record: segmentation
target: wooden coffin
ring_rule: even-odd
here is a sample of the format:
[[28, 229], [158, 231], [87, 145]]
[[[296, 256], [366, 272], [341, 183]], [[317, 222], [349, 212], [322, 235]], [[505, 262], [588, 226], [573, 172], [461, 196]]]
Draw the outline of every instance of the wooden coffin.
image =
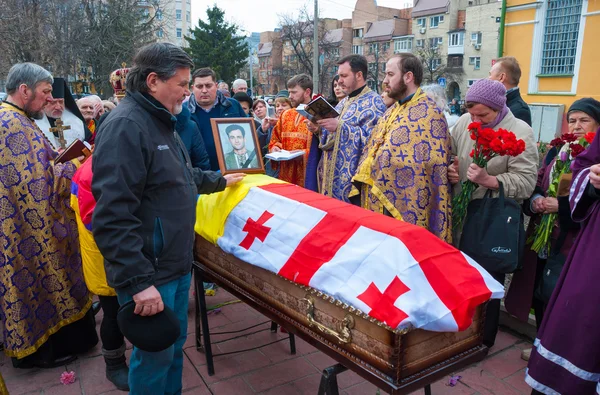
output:
[[484, 304], [478, 307], [472, 325], [464, 332], [446, 333], [417, 330], [397, 330], [315, 289], [294, 283], [278, 275], [243, 261], [213, 245], [200, 236], [196, 236], [195, 257], [203, 273], [220, 285], [287, 329], [381, 388], [393, 394], [405, 394], [424, 386], [464, 366], [484, 358], [488, 348], [482, 345], [484, 314]]

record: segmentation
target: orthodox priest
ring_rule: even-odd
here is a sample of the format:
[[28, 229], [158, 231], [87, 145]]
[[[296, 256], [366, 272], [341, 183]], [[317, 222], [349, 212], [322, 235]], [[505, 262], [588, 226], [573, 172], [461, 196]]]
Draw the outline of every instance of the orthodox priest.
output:
[[52, 87], [52, 100], [45, 106], [43, 117], [34, 121], [56, 150], [60, 147], [60, 135], [56, 128], [58, 119], [60, 119], [65, 128], [64, 132], [64, 139], [67, 147], [77, 139], [82, 141], [86, 141], [91, 137], [91, 133], [84, 124], [84, 119], [71, 94], [66, 82], [63, 78], [55, 78]]
[[373, 132], [364, 153], [353, 181], [360, 187], [362, 207], [426, 228], [440, 238], [450, 243], [452, 239], [451, 230], [451, 188], [447, 175], [448, 166], [450, 162], [450, 138], [444, 114], [433, 101], [420, 88], [423, 76], [423, 67], [421, 61], [411, 53], [393, 56], [386, 64], [386, 76], [384, 80], [389, 97], [397, 101], [379, 121], [377, 127]]
[[[366, 57], [359, 55], [350, 55], [338, 61], [338, 84], [347, 96], [337, 105], [336, 109], [340, 115], [338, 118], [330, 118], [317, 121], [321, 128], [319, 148], [323, 151], [318, 170], [320, 187], [318, 192], [349, 203], [352, 186], [351, 181], [356, 171], [364, 148], [377, 122], [387, 109], [380, 95], [366, 86], [366, 78], [368, 71], [368, 63]], [[355, 188], [353, 195], [359, 195]]]
[[83, 278], [76, 221], [74, 213], [69, 205], [71, 180], [77, 165], [73, 162], [54, 165], [53, 160], [57, 154], [33, 120], [42, 118], [44, 108], [52, 99], [52, 77], [48, 71], [32, 62], [13, 65], [8, 74], [6, 83], [7, 99], [0, 106], [0, 241], [0, 319], [4, 324], [4, 352], [13, 359], [13, 365], [18, 368], [51, 367], [64, 364], [74, 359], [73, 354], [84, 352], [96, 345], [98, 341], [91, 307], [92, 301]]
[[[306, 185], [307, 163], [314, 163], [316, 176], [316, 164], [319, 160], [314, 156], [318, 151], [313, 143], [316, 139], [309, 127], [310, 122], [294, 109], [301, 104], [308, 104], [312, 98], [313, 86], [313, 80], [306, 74], [300, 74], [291, 78], [287, 83], [290, 99], [294, 107], [282, 113], [274, 128], [269, 147], [269, 152], [277, 152], [282, 150], [293, 151], [304, 150], [304, 155], [293, 160], [271, 163], [274, 169], [279, 169], [279, 179], [291, 183], [314, 190]], [[312, 124], [316, 131], [317, 124]]]

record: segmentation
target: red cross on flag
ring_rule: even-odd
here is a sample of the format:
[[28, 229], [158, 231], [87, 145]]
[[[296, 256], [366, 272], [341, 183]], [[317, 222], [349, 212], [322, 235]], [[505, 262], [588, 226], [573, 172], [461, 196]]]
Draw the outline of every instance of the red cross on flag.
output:
[[272, 184], [250, 188], [247, 194], [231, 211], [225, 223], [223, 234], [216, 242], [222, 249], [249, 263], [266, 269], [301, 284], [311, 286], [355, 307], [390, 326], [401, 328], [408, 326], [435, 331], [457, 331], [466, 329], [471, 323], [475, 308], [491, 298], [502, 298], [504, 288], [474, 261], [425, 229], [350, 205], [290, 184]]

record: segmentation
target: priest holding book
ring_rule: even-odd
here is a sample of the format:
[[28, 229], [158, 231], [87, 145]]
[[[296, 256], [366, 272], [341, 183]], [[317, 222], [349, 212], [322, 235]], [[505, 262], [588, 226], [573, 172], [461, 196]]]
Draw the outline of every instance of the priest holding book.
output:
[[351, 201], [350, 197], [359, 195], [358, 189], [352, 187], [351, 180], [356, 172], [363, 149], [379, 119], [386, 110], [386, 106], [379, 95], [366, 86], [366, 79], [368, 71], [368, 63], [366, 57], [359, 55], [350, 55], [337, 62], [339, 78], [338, 82], [347, 96], [337, 105], [336, 109], [340, 116], [336, 118], [327, 118], [317, 121], [321, 129], [319, 147], [323, 152], [318, 168], [319, 193], [347, 202]]
[[6, 82], [7, 98], [0, 106], [0, 223], [2, 230], [0, 236], [0, 309], [4, 330], [4, 353], [12, 359], [13, 366], [19, 368], [49, 368], [72, 363], [76, 354], [85, 352], [95, 346], [98, 341], [92, 309], [92, 300], [84, 281], [75, 215], [70, 206], [71, 179], [76, 169], [76, 162], [57, 164], [55, 160], [57, 153], [34, 121], [43, 118], [45, 107], [52, 102], [52, 76], [47, 70], [34, 63], [19, 63], [10, 68]]
[[296, 107], [310, 102], [313, 90], [313, 81], [307, 74], [301, 74], [293, 77], [288, 81], [287, 86], [289, 91], [290, 99], [294, 108], [287, 110], [281, 115], [274, 128], [269, 146], [269, 152], [278, 152], [282, 150], [291, 151], [303, 151], [304, 155], [298, 158], [277, 162], [271, 162], [273, 169], [279, 168], [279, 179], [294, 184], [311, 189], [309, 185], [305, 185], [306, 177], [306, 169], [310, 154], [311, 158], [310, 163], [315, 163], [319, 160], [315, 157], [313, 160], [313, 155], [318, 153], [313, 144], [313, 134], [309, 129], [307, 124], [311, 122], [306, 118], [296, 111]]

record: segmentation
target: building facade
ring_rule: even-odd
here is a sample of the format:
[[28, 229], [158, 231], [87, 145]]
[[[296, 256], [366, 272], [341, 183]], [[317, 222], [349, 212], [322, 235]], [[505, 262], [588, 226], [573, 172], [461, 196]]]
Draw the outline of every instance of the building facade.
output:
[[566, 113], [570, 105], [579, 98], [592, 97], [600, 101], [600, 84], [595, 74], [600, 68], [600, 58], [598, 54], [600, 31], [600, 0], [506, 0], [506, 9], [503, 42], [499, 52], [504, 56], [514, 56], [520, 62], [522, 73], [520, 84], [521, 95], [531, 108], [534, 133], [538, 141], [548, 142], [566, 128]]
[[155, 17], [161, 26], [156, 33], [157, 41], [169, 42], [182, 47], [187, 47], [187, 41], [183, 38], [190, 35], [190, 30], [193, 25], [191, 18], [191, 0], [160, 0], [159, 7], [151, 6], [149, 1], [139, 1], [140, 5], [149, 4], [148, 12]]
[[522, 97], [529, 103], [551, 103], [562, 104], [567, 107], [575, 100], [585, 97], [593, 97], [600, 101], [600, 82], [595, 74], [600, 68], [600, 56], [598, 55], [600, 31], [600, 0], [537, 0], [506, 0], [507, 4], [502, 55], [516, 57], [520, 62], [523, 73], [520, 84]]

